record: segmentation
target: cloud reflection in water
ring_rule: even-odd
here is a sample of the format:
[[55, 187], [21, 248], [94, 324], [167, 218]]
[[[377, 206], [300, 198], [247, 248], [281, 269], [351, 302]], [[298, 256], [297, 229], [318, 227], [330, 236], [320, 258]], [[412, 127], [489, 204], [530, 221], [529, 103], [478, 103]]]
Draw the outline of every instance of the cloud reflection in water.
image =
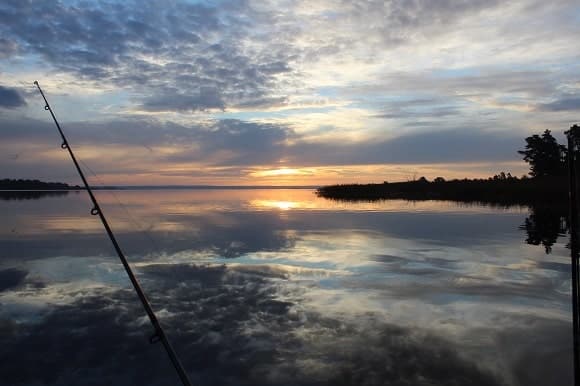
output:
[[[393, 202], [355, 205], [321, 202], [308, 191], [266, 191], [195, 192], [116, 192], [117, 196], [128, 203], [132, 219], [106, 199], [105, 208], [152, 302], [193, 379], [201, 384], [304, 385], [336, 384], [369, 385], [512, 385], [571, 384], [569, 278], [564, 247], [557, 241], [550, 256], [540, 248], [524, 244], [523, 224], [526, 211], [403, 202], [398, 211]], [[9, 384], [169, 384], [177, 381], [161, 348], [146, 343], [151, 329], [103, 235], [95, 228], [74, 229], [74, 218], [86, 219], [86, 198], [71, 194], [46, 207], [42, 201], [7, 201], [1, 204], [7, 216], [0, 230], [2, 257], [0, 261], [0, 370]], [[147, 230], [155, 246], [129, 225], [135, 222]], [[297, 202], [284, 210], [279, 206], [257, 205], [266, 202]]]
[[[206, 384], [381, 384], [388, 381], [394, 384], [411, 384], [418, 381], [439, 384], [452, 384], [464, 381], [477, 385], [497, 385], [492, 374], [460, 356], [453, 343], [420, 330], [403, 327], [371, 319], [356, 325], [311, 312], [295, 310], [295, 303], [278, 300], [276, 279], [260, 270], [256, 273], [240, 272], [220, 266], [168, 265], [151, 265], [141, 270], [146, 287], [159, 314], [186, 366], [196, 381]], [[150, 329], [130, 289], [103, 289], [78, 292], [72, 303], [56, 307], [38, 323], [31, 325], [19, 325], [9, 320], [3, 320], [3, 353], [19, 358], [17, 362], [3, 358], [2, 372], [11, 384], [42, 382], [50, 384], [76, 384], [80, 381], [87, 384], [166, 384], [173, 381], [173, 374], [159, 347], [149, 346], [145, 338]]]

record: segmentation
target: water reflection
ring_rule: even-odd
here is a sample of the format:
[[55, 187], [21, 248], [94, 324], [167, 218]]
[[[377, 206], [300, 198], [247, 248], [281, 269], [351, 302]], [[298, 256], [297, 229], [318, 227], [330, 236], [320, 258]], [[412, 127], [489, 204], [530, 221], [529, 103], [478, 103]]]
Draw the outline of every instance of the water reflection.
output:
[[559, 237], [563, 237], [567, 235], [569, 231], [568, 207], [564, 206], [548, 206], [536, 205], [530, 207], [530, 213], [522, 224], [521, 229], [525, 230], [527, 235], [526, 242], [532, 245], [542, 245], [545, 249], [546, 254], [551, 253], [552, 247], [557, 241]]
[[[396, 201], [352, 204], [331, 202], [317, 197], [310, 191], [130, 191], [97, 193], [117, 235], [194, 382], [202, 384], [303, 385], [339, 384], [350, 385], [454, 385], [571, 385], [571, 336], [568, 252], [561, 234], [567, 224], [543, 219], [550, 211], [459, 205], [447, 202], [416, 202]], [[0, 229], [0, 372], [8, 385], [49, 384], [173, 384], [178, 382], [160, 347], [147, 344], [150, 328], [121, 268], [83, 193], [37, 200], [0, 202], [3, 218]], [[550, 255], [531, 244], [550, 246]]]
[[58, 191], [0, 191], [0, 200], [23, 200], [38, 199], [50, 197], [60, 197], [65, 196], [70, 192], [65, 190]]

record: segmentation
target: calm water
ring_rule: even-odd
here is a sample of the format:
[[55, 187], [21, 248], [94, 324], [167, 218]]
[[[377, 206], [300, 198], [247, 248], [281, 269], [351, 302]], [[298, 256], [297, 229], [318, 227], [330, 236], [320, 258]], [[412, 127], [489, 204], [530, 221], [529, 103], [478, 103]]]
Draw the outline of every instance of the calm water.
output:
[[[564, 220], [551, 210], [489, 207], [441, 202], [338, 203], [316, 197], [311, 190], [203, 190], [195, 191], [98, 191], [98, 196], [121, 243], [194, 383], [205, 385], [572, 385], [569, 253], [563, 233]], [[88, 214], [90, 206], [84, 193], [0, 200], [0, 385], [170, 385], [179, 383], [160, 344], [150, 345], [147, 340], [152, 330], [97, 218]]]

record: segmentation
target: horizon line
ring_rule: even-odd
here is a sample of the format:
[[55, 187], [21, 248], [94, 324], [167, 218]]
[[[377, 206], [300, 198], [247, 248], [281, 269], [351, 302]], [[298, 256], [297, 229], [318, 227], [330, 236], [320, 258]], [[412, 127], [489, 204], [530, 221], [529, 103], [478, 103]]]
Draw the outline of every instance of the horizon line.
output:
[[315, 189], [321, 187], [321, 185], [104, 185], [102, 186], [91, 186], [91, 189], [106, 189], [110, 188], [121, 189]]

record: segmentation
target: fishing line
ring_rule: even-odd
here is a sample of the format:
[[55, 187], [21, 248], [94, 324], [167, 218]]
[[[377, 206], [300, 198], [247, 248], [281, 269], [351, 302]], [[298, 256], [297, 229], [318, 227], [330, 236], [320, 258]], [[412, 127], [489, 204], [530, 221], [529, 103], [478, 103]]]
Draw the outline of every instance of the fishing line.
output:
[[149, 338], [150, 343], [155, 343], [161, 341], [183, 385], [188, 386], [192, 385], [178, 357], [170, 343], [151, 306], [148, 300], [132, 270], [114, 235], [102, 210], [87, 180], [63, 131], [38, 82], [34, 81], [45, 103], [44, 108], [50, 113], [62, 139], [61, 148], [67, 150], [91, 200], [93, 205], [90, 214], [99, 217], [118, 256], [121, 261], [130, 280], [145, 310], [154, 329], [154, 334]]

